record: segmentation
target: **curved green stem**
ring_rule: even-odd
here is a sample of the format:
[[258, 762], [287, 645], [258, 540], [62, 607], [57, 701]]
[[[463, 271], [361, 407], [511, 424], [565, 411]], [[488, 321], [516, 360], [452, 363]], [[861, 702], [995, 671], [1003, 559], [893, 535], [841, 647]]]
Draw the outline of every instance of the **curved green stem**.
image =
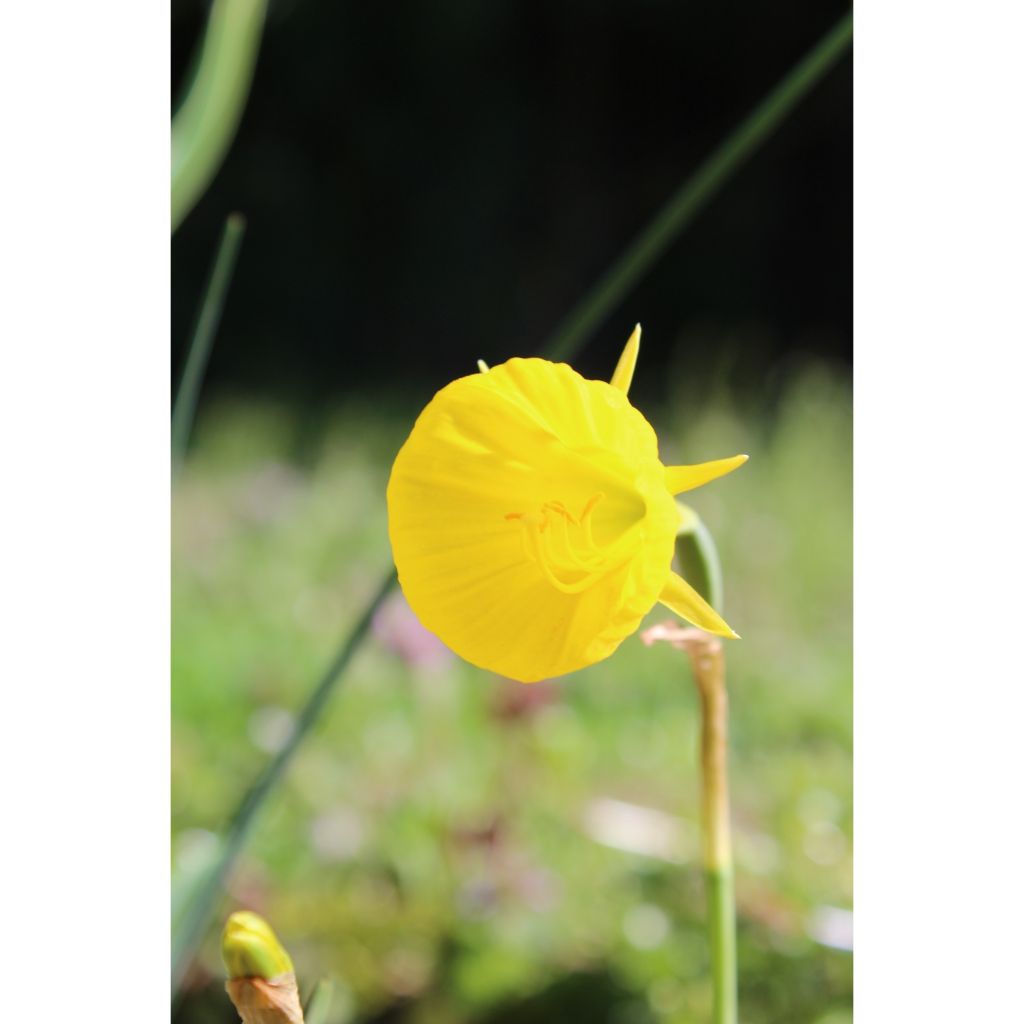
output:
[[544, 351], [551, 359], [566, 359], [591, 334], [652, 266], [676, 237], [741, 165], [774, 131], [845, 52], [852, 39], [852, 13], [847, 13], [801, 62], [795, 66], [666, 203], [653, 220], [633, 241], [581, 302], [566, 317], [548, 341]]
[[234, 137], [250, 87], [266, 12], [267, 0], [214, 0], [194, 77], [187, 94], [172, 121], [172, 233], [206, 190], [220, 166]]

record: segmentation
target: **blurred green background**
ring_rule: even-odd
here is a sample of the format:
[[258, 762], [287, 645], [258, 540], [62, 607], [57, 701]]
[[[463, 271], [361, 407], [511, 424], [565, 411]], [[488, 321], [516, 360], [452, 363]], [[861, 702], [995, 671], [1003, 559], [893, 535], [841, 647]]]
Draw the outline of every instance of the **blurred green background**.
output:
[[[366, 5], [292, 0], [272, 4], [249, 104], [224, 168], [173, 239], [173, 369], [176, 379], [223, 218], [238, 208], [250, 221], [173, 504], [173, 868], [179, 884], [204, 871], [241, 796], [290, 732], [295, 714], [390, 565], [383, 492], [392, 458], [430, 394], [476, 362], [531, 354], [705, 154], [845, 9], [792, 0], [772, 9], [732, 2], [700, 10], [673, 3]], [[697, 699], [685, 657], [630, 637], [611, 659], [564, 679], [527, 688], [462, 664], [418, 627], [397, 591], [381, 611], [326, 712], [257, 822], [216, 920], [241, 905], [266, 914], [293, 955], [304, 993], [323, 975], [337, 980], [330, 1021], [501, 1024], [561, 1022], [702, 1024], [711, 1013], [698, 824]], [[746, 450], [748, 465], [689, 497], [716, 537], [724, 563], [727, 617], [744, 639], [728, 645], [741, 1012], [744, 1024], [844, 1024], [852, 1019], [851, 725], [850, 60], [843, 61], [703, 213], [572, 362], [588, 375], [607, 377], [635, 320], [645, 328], [633, 399], [657, 427], [666, 462], [697, 462]], [[225, 994], [214, 928], [191, 970], [174, 1020], [188, 1024], [237, 1020]], [[175, 90], [184, 82], [206, 5], [172, 3]]]
[[[697, 704], [687, 661], [668, 647], [645, 648], [635, 635], [610, 659], [561, 681], [529, 687], [488, 676], [428, 642], [397, 595], [385, 608], [332, 705], [262, 817], [231, 887], [231, 903], [264, 911], [290, 947], [305, 985], [328, 972], [341, 981], [335, 1021], [703, 1021], [710, 997], [703, 926], [703, 887], [698, 849]], [[744, 449], [752, 458], [741, 471], [690, 496], [721, 545], [728, 615], [744, 639], [728, 645], [742, 1020], [751, 1022], [851, 1020], [851, 469], [850, 398], [846, 382], [821, 368], [807, 368], [793, 383], [772, 422], [750, 418], [717, 393], [650, 410], [668, 457], [698, 459]], [[174, 849], [179, 871], [201, 863], [242, 792], [291, 726], [292, 715], [371, 592], [389, 556], [383, 495], [390, 459], [410, 422], [354, 399], [339, 404], [314, 453], [307, 451], [301, 417], [285, 406], [226, 402], [210, 409], [175, 494], [173, 595]], [[213, 935], [178, 1020], [231, 1021]]]

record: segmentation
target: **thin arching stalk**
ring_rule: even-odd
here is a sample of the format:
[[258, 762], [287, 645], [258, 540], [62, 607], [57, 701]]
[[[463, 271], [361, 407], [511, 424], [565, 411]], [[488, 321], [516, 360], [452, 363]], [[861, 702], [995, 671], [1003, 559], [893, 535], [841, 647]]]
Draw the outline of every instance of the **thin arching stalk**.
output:
[[171, 430], [172, 466], [176, 472], [184, 458], [191, 432], [200, 391], [236, 262], [246, 226], [245, 218], [240, 213], [233, 213], [227, 218], [201, 304], [189, 347], [179, 387], [172, 407]]
[[565, 318], [545, 345], [544, 353], [553, 359], [568, 359], [653, 266], [666, 249], [735, 172], [777, 128], [846, 51], [852, 41], [852, 14], [848, 13], [785, 77], [711, 154], [667, 202], [650, 223], [633, 241], [586, 296]]

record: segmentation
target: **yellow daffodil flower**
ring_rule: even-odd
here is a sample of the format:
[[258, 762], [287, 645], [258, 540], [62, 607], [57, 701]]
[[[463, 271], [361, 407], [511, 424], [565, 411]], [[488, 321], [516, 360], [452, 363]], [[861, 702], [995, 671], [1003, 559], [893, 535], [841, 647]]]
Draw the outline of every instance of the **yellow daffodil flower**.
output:
[[664, 466], [659, 459], [656, 432], [626, 398], [639, 351], [639, 325], [627, 343], [610, 383], [585, 379], [568, 365], [537, 358], [517, 358], [448, 384], [425, 407], [395, 460], [388, 487], [389, 533], [402, 590], [421, 622], [458, 654], [475, 665], [527, 683], [564, 674], [607, 658], [659, 601], [686, 620], [713, 634], [736, 637], [728, 625], [671, 566], [680, 514], [673, 496], [708, 482], [744, 464], [746, 455], [692, 466]]

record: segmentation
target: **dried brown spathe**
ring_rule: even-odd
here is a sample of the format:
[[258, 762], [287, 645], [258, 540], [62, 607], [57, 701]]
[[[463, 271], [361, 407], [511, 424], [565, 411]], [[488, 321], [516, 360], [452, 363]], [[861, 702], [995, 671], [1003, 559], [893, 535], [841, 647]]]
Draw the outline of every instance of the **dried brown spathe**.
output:
[[270, 979], [251, 977], [231, 979], [225, 984], [228, 994], [239, 1013], [244, 1024], [305, 1024], [294, 973], [289, 972]]

